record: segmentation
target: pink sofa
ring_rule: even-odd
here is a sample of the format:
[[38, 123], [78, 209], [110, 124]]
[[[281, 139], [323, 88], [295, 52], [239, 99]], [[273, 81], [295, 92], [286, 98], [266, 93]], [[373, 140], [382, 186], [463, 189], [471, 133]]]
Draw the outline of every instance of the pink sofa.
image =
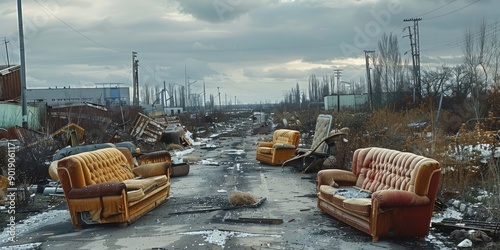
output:
[[319, 209], [344, 222], [372, 236], [372, 241], [377, 242], [379, 238], [387, 236], [396, 237], [406, 237], [415, 236], [422, 240], [428, 235], [431, 218], [441, 175], [440, 163], [435, 160], [414, 154], [388, 149], [372, 147], [359, 149], [354, 152], [352, 166], [352, 172], [338, 169], [320, 170], [317, 175], [318, 181], [317, 187], [318, 193], [317, 205]]

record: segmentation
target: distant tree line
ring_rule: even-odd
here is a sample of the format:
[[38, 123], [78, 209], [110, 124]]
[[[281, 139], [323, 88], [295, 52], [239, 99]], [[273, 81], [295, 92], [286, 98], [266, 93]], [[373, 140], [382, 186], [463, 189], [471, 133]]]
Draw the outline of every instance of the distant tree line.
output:
[[[451, 110], [467, 119], [471, 119], [485, 117], [490, 109], [495, 105], [488, 97], [500, 91], [500, 25], [499, 21], [491, 22], [483, 20], [474, 29], [466, 29], [463, 38], [458, 41], [455, 46], [461, 46], [463, 53], [462, 62], [455, 65], [448, 65], [444, 63], [422, 64], [420, 71], [420, 86], [415, 85], [412, 62], [407, 59], [403, 61], [400, 50], [398, 38], [394, 33], [384, 34], [379, 42], [374, 55], [370, 59], [372, 82], [373, 101], [378, 108], [382, 104], [381, 93], [394, 93], [398, 98], [390, 106], [400, 109], [414, 108], [430, 102], [437, 103], [442, 95], [443, 107]], [[333, 75], [326, 75], [320, 79], [313, 73], [309, 78], [307, 91], [299, 90], [299, 84], [286, 94], [282, 103], [290, 107], [305, 108], [311, 103], [322, 103], [324, 96], [329, 95], [329, 89], [333, 89], [334, 81]], [[421, 57], [429, 52], [424, 50]], [[441, 49], [445, 47], [450, 45], [441, 45]], [[500, 117], [500, 112], [494, 115]], [[364, 85], [364, 81], [358, 85]]]

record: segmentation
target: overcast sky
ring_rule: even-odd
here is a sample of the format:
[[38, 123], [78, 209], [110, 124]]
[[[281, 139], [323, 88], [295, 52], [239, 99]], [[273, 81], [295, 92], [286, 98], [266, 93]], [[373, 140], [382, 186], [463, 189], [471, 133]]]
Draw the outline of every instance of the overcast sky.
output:
[[[489, 0], [348, 0], [156, 0], [138, 1], [134, 0], [108, 1], [74, 0], [23, 0], [23, 7], [27, 76], [27, 88], [63, 86], [80, 87], [95, 87], [95, 83], [122, 83], [126, 86], [132, 86], [132, 51], [136, 51], [139, 62], [139, 85], [150, 85], [175, 83], [185, 85], [185, 69], [191, 84], [191, 94], [202, 93], [204, 82], [207, 95], [221, 93], [222, 102], [231, 100], [243, 103], [280, 102], [284, 94], [298, 84], [303, 91], [307, 89], [309, 76], [313, 74], [320, 78], [325, 75], [332, 75], [334, 69], [343, 69], [341, 81], [358, 82], [365, 77], [364, 50], [375, 50], [383, 32], [397, 34], [402, 55], [411, 48], [404, 26], [413, 26], [413, 22], [403, 22], [404, 19], [419, 18], [421, 59], [422, 67], [460, 62], [464, 33], [467, 28], [474, 29], [482, 19], [491, 22], [497, 21], [499, 1]], [[0, 0], [0, 64], [6, 64], [7, 60], [3, 38], [7, 39], [10, 63], [19, 64], [17, 0]], [[402, 58], [412, 61], [409, 53]]]

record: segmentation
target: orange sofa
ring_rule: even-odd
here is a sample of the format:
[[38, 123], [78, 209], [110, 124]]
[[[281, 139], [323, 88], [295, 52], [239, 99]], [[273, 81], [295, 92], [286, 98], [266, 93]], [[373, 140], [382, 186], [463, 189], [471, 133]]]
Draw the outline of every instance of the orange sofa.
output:
[[131, 223], [166, 200], [170, 193], [170, 161], [142, 165], [134, 168], [134, 161], [130, 150], [123, 148], [107, 148], [73, 155], [60, 159], [57, 165], [57, 173], [65, 195], [73, 226], [79, 228], [86, 224], [105, 223]]
[[353, 153], [352, 172], [338, 169], [332, 169], [322, 170], [317, 173], [318, 208], [336, 218], [372, 236], [372, 241], [377, 242], [380, 237], [417, 237], [421, 240], [428, 235], [431, 218], [441, 176], [440, 164], [435, 160], [414, 154], [388, 149], [372, 147], [368, 148], [358, 149]]
[[261, 162], [266, 164], [275, 165], [281, 165], [287, 160], [293, 157], [297, 148], [299, 144], [300, 138], [300, 132], [295, 130], [284, 129], [280, 129], [273, 132], [273, 140], [270, 142], [258, 142], [256, 150], [256, 159]]
[[140, 166], [147, 164], [163, 162], [167, 161], [171, 162], [170, 167], [170, 177], [174, 177], [185, 176], [189, 174], [190, 168], [189, 164], [183, 162], [179, 163], [173, 162], [170, 153], [166, 150], [159, 150], [161, 151], [156, 151], [142, 154], [138, 154], [136, 157], [137, 164]]

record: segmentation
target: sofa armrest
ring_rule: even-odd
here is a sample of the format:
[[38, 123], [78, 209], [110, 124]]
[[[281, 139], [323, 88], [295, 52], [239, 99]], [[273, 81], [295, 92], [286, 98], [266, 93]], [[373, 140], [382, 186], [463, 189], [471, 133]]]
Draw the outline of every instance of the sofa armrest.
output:
[[376, 192], [372, 194], [372, 199], [376, 199], [378, 201], [379, 207], [395, 207], [416, 206], [426, 205], [430, 204], [430, 199], [426, 196], [421, 196], [416, 194], [412, 192], [400, 190], [382, 190]]
[[268, 142], [262, 141], [263, 142], [258, 142], [257, 147], [273, 147], [273, 143], [272, 142]]
[[355, 185], [357, 180], [357, 176], [353, 173], [350, 171], [343, 170], [339, 169], [326, 169], [318, 172], [317, 177], [318, 184], [318, 188], [322, 185], [339, 186], [353, 186]]
[[74, 188], [70, 189], [67, 195], [69, 199], [76, 199], [91, 198], [108, 196], [117, 195], [121, 195], [123, 190], [126, 188], [125, 184], [121, 182], [107, 182], [91, 185], [86, 186], [79, 188]]
[[143, 178], [147, 178], [155, 176], [166, 175], [168, 178], [170, 175], [170, 167], [171, 163], [167, 162], [161, 162], [159, 163], [155, 163], [145, 164], [134, 168], [133, 171], [134, 174]]

